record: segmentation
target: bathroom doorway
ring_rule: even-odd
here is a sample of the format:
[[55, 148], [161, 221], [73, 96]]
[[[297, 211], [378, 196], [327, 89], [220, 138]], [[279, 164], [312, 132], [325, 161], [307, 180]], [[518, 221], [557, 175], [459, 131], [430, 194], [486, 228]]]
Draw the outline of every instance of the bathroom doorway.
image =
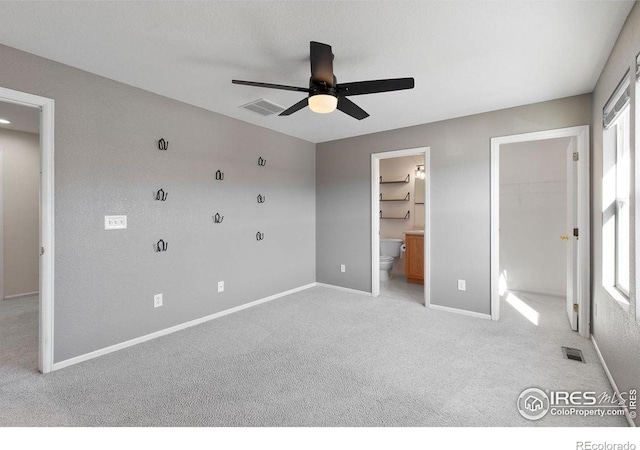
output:
[[430, 303], [430, 222], [429, 217], [430, 147], [415, 148], [371, 154], [371, 180], [372, 204], [371, 224], [372, 234], [372, 297], [389, 294], [398, 297], [418, 301], [428, 307]]

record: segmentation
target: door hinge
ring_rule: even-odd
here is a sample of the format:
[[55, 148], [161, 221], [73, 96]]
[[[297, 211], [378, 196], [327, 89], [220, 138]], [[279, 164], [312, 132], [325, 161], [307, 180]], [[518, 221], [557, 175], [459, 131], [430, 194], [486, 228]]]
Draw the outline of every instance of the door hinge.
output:
[[44, 255], [45, 251], [44, 247], [41, 247], [40, 254], [40, 256]]
[[576, 303], [574, 303], [573, 306], [573, 311], [576, 313], [578, 313], [579, 309], [579, 305]]
[[573, 155], [573, 161], [579, 161], [579, 154], [578, 152], [574, 152]]
[[574, 228], [573, 231], [573, 236], [577, 238], [579, 237], [579, 230], [578, 228]]

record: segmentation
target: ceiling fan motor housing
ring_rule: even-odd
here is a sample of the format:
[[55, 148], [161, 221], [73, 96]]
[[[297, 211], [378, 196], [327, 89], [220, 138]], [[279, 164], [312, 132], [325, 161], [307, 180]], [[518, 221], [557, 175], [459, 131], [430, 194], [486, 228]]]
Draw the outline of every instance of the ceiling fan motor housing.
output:
[[336, 97], [338, 96], [336, 87], [337, 81], [334, 75], [332, 85], [323, 81], [317, 81], [310, 77], [309, 88], [309, 97], [322, 94], [329, 95]]

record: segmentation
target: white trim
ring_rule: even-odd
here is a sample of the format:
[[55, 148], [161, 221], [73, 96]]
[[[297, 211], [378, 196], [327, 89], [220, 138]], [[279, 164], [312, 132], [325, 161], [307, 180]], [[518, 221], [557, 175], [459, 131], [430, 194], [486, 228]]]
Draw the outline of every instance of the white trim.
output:
[[544, 296], [560, 298], [566, 299], [566, 293], [564, 294], [553, 293], [530, 290], [514, 289], [509, 289], [510, 292], [515, 292], [527, 294], [531, 294]]
[[320, 287], [324, 287], [333, 289], [352, 293], [369, 296], [373, 295], [369, 292], [358, 290], [353, 289], [335, 285], [316, 282], [315, 285], [316, 286]]
[[430, 146], [377, 153], [371, 154], [371, 246], [372, 251], [371, 266], [372, 289], [371, 295], [377, 298], [380, 294], [379, 242], [380, 226], [379, 216], [380, 204], [379, 165], [381, 159], [385, 159], [420, 155], [424, 156], [425, 181], [424, 186], [424, 227], [425, 231], [424, 238], [424, 303], [427, 308], [430, 304], [431, 270], [431, 254], [430, 193], [431, 174], [430, 169]]
[[4, 298], [4, 230], [4, 152], [2, 148], [0, 148], [0, 298]]
[[[618, 398], [622, 398], [620, 394], [621, 394], [614, 379], [613, 378], [609, 369], [605, 361], [594, 337], [591, 335], [591, 340], [593, 344], [596, 351], [598, 357], [603, 367], [607, 377], [615, 393], [617, 394]], [[625, 417], [630, 427], [636, 427], [635, 423], [631, 417], [629, 416], [629, 412], [626, 404], [623, 408], [625, 412]]]
[[461, 309], [444, 306], [433, 304], [429, 304], [429, 309], [445, 311], [446, 312], [454, 313], [467, 316], [489, 320], [491, 320], [491, 315], [487, 314], [470, 311]]
[[260, 299], [203, 317], [196, 319], [146, 335], [75, 357], [59, 362], [53, 364], [53, 371], [58, 370], [101, 356], [139, 344], [163, 336], [195, 326], [212, 320], [221, 317], [246, 309], [289, 295], [317, 286], [316, 283], [311, 283]]
[[32, 292], [19, 294], [12, 295], [4, 297], [4, 300], [11, 300], [25, 298], [32, 297], [40, 294], [37, 290], [36, 292]]
[[578, 224], [581, 239], [578, 240], [578, 281], [577, 285], [579, 310], [578, 331], [581, 336], [588, 338], [590, 334], [590, 236], [589, 147], [589, 125], [558, 129], [492, 138], [491, 143], [491, 231], [490, 235], [491, 243], [491, 316], [493, 320], [499, 320], [500, 299], [498, 285], [499, 275], [499, 149], [502, 144], [568, 137], [576, 137], [576, 150], [579, 154], [578, 169]]
[[640, 151], [640, 54], [637, 55], [636, 78], [633, 89], [635, 105], [631, 110], [630, 129], [634, 130], [635, 137], [632, 155], [633, 166], [632, 170], [634, 190], [633, 189], [635, 211], [634, 214], [634, 230], [635, 242], [633, 255], [633, 259], [636, 263], [636, 269], [632, 275], [635, 279], [636, 294], [634, 305], [636, 322], [640, 324], [640, 302], [637, 297], [637, 289], [640, 284], [640, 272], [637, 267], [638, 261], [640, 261], [640, 239], [637, 238], [640, 236], [640, 158], [637, 152]]
[[48, 373], [53, 369], [54, 349], [54, 238], [54, 100], [26, 93], [0, 87], [0, 101], [31, 107], [39, 108], [41, 112], [40, 117], [41, 184], [40, 211], [40, 246], [45, 249], [45, 253], [40, 258], [40, 274], [39, 289], [40, 293], [39, 308], [39, 353], [38, 362], [39, 370], [43, 373]]

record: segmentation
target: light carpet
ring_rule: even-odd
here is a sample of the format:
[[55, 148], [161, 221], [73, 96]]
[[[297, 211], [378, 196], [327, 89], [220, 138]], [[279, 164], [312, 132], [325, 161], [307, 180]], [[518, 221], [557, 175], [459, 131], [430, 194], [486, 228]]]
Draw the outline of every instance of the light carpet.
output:
[[[525, 295], [519, 297], [540, 314], [540, 325], [534, 325], [506, 303], [502, 307], [502, 319], [497, 322], [428, 309], [413, 301], [402, 301], [389, 290], [378, 299], [319, 286], [208, 322], [204, 324], [45, 375], [36, 373], [37, 302], [33, 299], [0, 302], [0, 425], [7, 426], [626, 426], [624, 417], [549, 416], [533, 423], [520, 416], [515, 406], [518, 395], [526, 388], [611, 390], [591, 343], [568, 329], [562, 300]], [[587, 364], [564, 359], [559, 346], [579, 347], [584, 352]]]

